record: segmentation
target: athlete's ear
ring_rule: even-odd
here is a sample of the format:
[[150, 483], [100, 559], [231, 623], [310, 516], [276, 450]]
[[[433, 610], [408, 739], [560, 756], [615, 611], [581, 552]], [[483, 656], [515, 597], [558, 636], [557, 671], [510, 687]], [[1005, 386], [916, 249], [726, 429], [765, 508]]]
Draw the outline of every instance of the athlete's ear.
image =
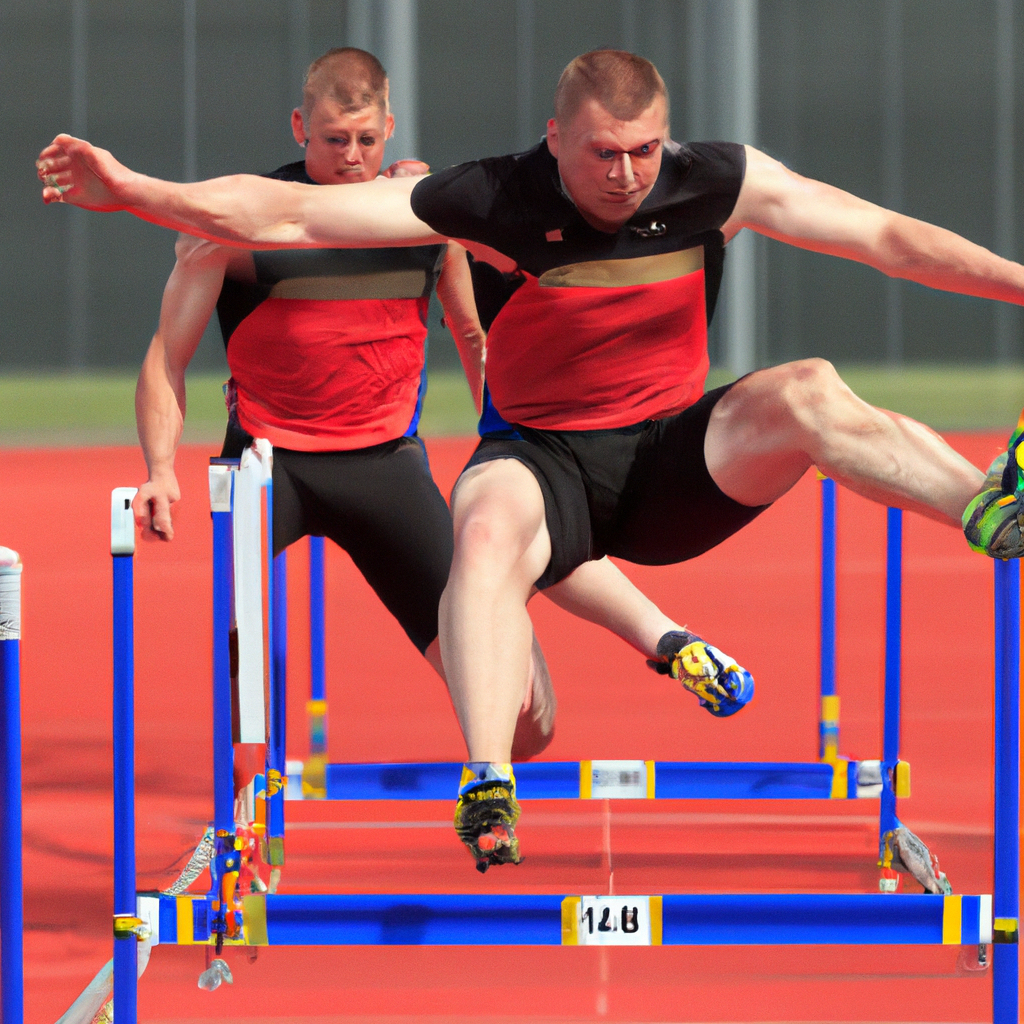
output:
[[394, 117], [390, 112], [386, 115], [384, 129], [384, 136], [385, 140], [389, 139], [393, 136], [394, 128]]
[[305, 146], [307, 141], [307, 137], [301, 109], [297, 108], [293, 110], [291, 117], [291, 125], [294, 139], [299, 146]]
[[546, 137], [548, 149], [552, 156], [557, 159], [558, 155], [558, 128], [556, 120], [553, 118], [547, 122], [547, 133]]

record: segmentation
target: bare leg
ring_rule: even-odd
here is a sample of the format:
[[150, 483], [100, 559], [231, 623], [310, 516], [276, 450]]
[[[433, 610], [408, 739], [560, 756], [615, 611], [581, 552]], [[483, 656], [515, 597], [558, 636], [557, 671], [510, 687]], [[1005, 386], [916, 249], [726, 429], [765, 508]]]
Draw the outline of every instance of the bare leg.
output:
[[463, 731], [470, 761], [505, 763], [509, 761], [517, 717], [526, 700], [533, 634], [526, 606], [533, 584], [549, 562], [551, 547], [545, 521], [543, 495], [532, 473], [521, 463], [506, 458], [474, 467], [463, 475], [453, 497], [455, 551], [449, 580], [439, 606], [440, 646], [452, 700]]
[[684, 628], [667, 616], [649, 599], [607, 558], [582, 564], [567, 578], [542, 592], [552, 601], [572, 614], [608, 629], [650, 659], [657, 658], [657, 643], [665, 633]]
[[962, 512], [981, 487], [985, 476], [927, 427], [904, 416], [876, 409], [854, 395], [827, 361], [812, 358], [760, 371], [738, 382], [714, 408], [705, 439], [705, 459], [712, 478], [726, 494], [745, 505], [764, 505], [783, 495], [812, 464], [853, 491], [878, 502], [912, 510], [960, 529]]
[[[554, 734], [555, 716], [557, 708], [557, 701], [546, 660], [538, 640], [533, 635], [526, 693], [517, 719], [512, 750], [512, 760], [517, 761], [528, 760], [536, 756], [549, 746]], [[447, 682], [441, 658], [439, 637], [435, 639], [424, 652], [425, 658], [443, 680]]]

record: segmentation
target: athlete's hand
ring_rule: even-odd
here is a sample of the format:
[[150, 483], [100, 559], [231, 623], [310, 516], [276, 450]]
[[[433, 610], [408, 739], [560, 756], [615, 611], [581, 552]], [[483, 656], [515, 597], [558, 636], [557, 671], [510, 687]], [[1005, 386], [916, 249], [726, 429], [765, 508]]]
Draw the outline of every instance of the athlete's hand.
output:
[[140, 487], [132, 504], [136, 524], [143, 529], [143, 539], [157, 537], [165, 541], [173, 540], [174, 532], [171, 511], [171, 506], [180, 499], [180, 490], [173, 472], [168, 476], [149, 480]]
[[417, 176], [421, 176], [430, 172], [430, 168], [428, 164], [418, 160], [408, 159], [396, 161], [382, 172], [382, 176], [390, 178]]
[[96, 148], [86, 141], [61, 133], [41, 152], [36, 162], [38, 178], [45, 184], [41, 195], [45, 203], [62, 202], [92, 210], [105, 211], [124, 209], [127, 186], [133, 175], [131, 171], [118, 162], [108, 151]]

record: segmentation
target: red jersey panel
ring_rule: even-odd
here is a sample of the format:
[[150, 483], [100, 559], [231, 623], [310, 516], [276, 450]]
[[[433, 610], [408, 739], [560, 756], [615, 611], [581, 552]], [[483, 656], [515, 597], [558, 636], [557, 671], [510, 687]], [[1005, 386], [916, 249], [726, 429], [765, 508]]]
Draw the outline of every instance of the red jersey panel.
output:
[[507, 422], [543, 429], [590, 430], [622, 427], [675, 414], [701, 398], [708, 369], [704, 267], [683, 276], [650, 283], [629, 284], [545, 286], [542, 278], [527, 276], [494, 320], [487, 339], [487, 380], [495, 407]]
[[428, 298], [326, 300], [270, 297], [261, 302], [232, 332], [226, 355], [238, 390], [238, 415], [241, 426], [254, 436], [268, 438], [273, 445], [303, 451], [349, 450], [382, 443], [403, 435], [415, 415], [424, 363]]

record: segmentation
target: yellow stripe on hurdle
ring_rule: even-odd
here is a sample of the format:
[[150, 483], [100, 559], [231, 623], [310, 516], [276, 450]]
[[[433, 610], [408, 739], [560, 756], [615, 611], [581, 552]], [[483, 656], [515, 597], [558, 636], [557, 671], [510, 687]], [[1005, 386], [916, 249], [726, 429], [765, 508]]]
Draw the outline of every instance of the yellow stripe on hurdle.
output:
[[654, 760], [645, 761], [646, 773], [646, 799], [655, 799], [656, 791], [656, 783], [655, 762]]
[[962, 900], [960, 895], [948, 895], [943, 897], [943, 944], [961, 945], [962, 937]]
[[578, 929], [580, 897], [576, 896], [571, 896], [563, 899], [561, 907], [561, 945], [578, 945]]
[[251, 946], [269, 946], [267, 926], [266, 901], [264, 894], [251, 894], [243, 897], [243, 927], [245, 944]]
[[663, 917], [662, 896], [649, 896], [650, 916], [651, 946], [659, 946], [663, 944]]
[[580, 799], [592, 799], [593, 777], [592, 760], [580, 761]]
[[177, 943], [180, 945], [195, 944], [193, 924], [192, 898], [188, 896], [180, 896], [176, 899]]
[[911, 767], [909, 763], [904, 761], [897, 761], [895, 771], [894, 790], [896, 797], [905, 798], [911, 796]]

